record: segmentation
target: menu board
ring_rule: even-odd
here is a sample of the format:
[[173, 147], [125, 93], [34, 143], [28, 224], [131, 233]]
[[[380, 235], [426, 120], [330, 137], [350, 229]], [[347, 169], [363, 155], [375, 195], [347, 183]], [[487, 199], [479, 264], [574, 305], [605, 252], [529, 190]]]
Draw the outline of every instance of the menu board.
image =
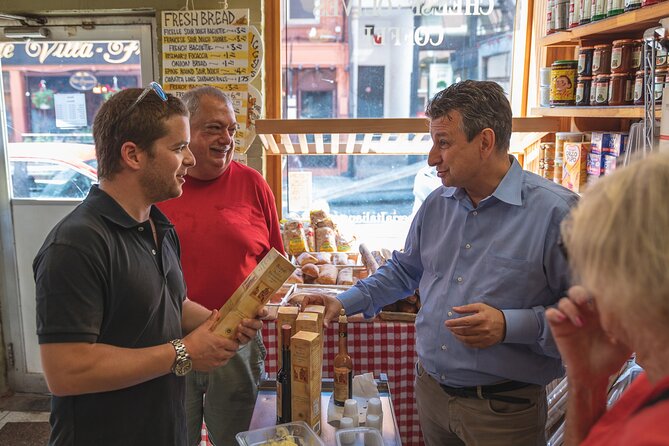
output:
[[263, 53], [262, 41], [256, 28], [249, 25], [249, 9], [224, 9], [222, 10], [183, 10], [162, 12], [162, 84], [165, 90], [178, 96], [195, 87], [206, 85], [217, 87], [226, 93], [232, 99], [239, 127], [236, 139], [236, 150], [243, 153], [247, 150], [255, 135], [254, 126], [255, 119], [260, 118], [262, 99], [259, 92], [249, 84], [259, 74]]

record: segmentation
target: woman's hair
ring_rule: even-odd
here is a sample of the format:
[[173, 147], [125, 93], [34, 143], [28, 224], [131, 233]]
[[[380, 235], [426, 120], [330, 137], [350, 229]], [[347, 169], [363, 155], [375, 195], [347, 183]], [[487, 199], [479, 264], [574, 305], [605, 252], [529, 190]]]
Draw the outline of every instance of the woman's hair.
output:
[[614, 305], [625, 310], [627, 315], [636, 322], [653, 320], [655, 325], [669, 322], [669, 154], [655, 154], [616, 171], [611, 175], [600, 179], [586, 190], [584, 197], [572, 213], [570, 218], [563, 223], [562, 232], [574, 276], [580, 283], [603, 299], [606, 305]]

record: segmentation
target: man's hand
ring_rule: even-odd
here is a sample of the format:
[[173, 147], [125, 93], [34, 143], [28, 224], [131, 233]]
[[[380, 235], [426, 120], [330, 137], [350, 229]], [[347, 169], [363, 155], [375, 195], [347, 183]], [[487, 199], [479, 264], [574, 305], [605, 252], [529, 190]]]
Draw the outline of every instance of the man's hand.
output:
[[325, 307], [324, 323], [325, 327], [329, 327], [329, 322], [338, 320], [340, 311], [344, 307], [338, 299], [322, 294], [315, 293], [313, 294], [305, 294], [300, 304], [301, 312], [309, 305], [324, 305]]
[[252, 339], [256, 337], [258, 331], [262, 328], [263, 324], [261, 319], [267, 316], [268, 312], [264, 306], [257, 311], [256, 318], [252, 319], [243, 319], [238, 326], [237, 331], [237, 339], [240, 344], [246, 344]]
[[203, 371], [210, 371], [227, 363], [229, 359], [235, 355], [239, 347], [239, 343], [221, 336], [212, 331], [212, 326], [219, 317], [217, 310], [213, 310], [209, 318], [184, 338], [183, 342], [191, 358], [194, 370]]
[[469, 347], [476, 348], [486, 348], [499, 343], [503, 341], [505, 333], [505, 319], [503, 314], [500, 310], [483, 303], [476, 303], [452, 308], [457, 314], [468, 314], [468, 315], [445, 321], [445, 325], [457, 339]]
[[549, 323], [552, 333], [562, 357], [567, 367], [568, 376], [593, 384], [597, 382], [607, 382], [610, 375], [619, 370], [622, 365], [631, 355], [631, 349], [608, 335], [603, 329], [600, 323], [599, 313], [595, 302], [584, 287], [574, 286], [568, 290], [568, 296], [561, 299], [556, 308], [547, 309], [545, 315]]

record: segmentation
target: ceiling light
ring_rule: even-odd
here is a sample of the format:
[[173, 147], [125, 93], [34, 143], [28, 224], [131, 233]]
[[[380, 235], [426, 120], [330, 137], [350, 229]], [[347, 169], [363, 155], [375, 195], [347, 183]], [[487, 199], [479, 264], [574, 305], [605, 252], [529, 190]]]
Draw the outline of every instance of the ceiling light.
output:
[[17, 39], [44, 39], [49, 37], [50, 33], [49, 29], [45, 27], [31, 26], [16, 26], [12, 27], [4, 27], [4, 35], [6, 38]]

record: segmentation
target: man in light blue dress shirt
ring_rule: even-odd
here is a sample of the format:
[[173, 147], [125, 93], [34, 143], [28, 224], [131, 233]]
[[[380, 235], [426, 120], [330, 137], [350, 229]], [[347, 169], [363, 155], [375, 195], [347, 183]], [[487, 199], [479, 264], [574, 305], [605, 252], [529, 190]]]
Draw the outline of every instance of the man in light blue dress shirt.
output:
[[327, 308], [326, 321], [333, 321], [342, 306], [348, 315], [361, 312], [371, 318], [384, 306], [412, 294], [416, 288], [420, 289], [422, 307], [416, 318], [416, 344], [419, 359], [415, 387], [422, 432], [427, 446], [464, 445], [517, 446], [545, 444], [544, 428], [546, 416], [545, 385], [564, 373], [562, 363], [544, 317], [545, 308], [557, 303], [570, 285], [568, 267], [558, 243], [560, 224], [577, 200], [577, 195], [554, 183], [522, 169], [518, 162], [508, 154], [512, 122], [510, 105], [501, 87], [494, 82], [464, 81], [453, 85], [438, 93], [426, 107], [433, 144], [427, 162], [435, 167], [443, 185], [429, 195], [417, 213], [409, 231], [403, 252], [394, 252], [392, 258], [375, 273], [335, 299], [311, 297], [304, 304], [323, 300]]

